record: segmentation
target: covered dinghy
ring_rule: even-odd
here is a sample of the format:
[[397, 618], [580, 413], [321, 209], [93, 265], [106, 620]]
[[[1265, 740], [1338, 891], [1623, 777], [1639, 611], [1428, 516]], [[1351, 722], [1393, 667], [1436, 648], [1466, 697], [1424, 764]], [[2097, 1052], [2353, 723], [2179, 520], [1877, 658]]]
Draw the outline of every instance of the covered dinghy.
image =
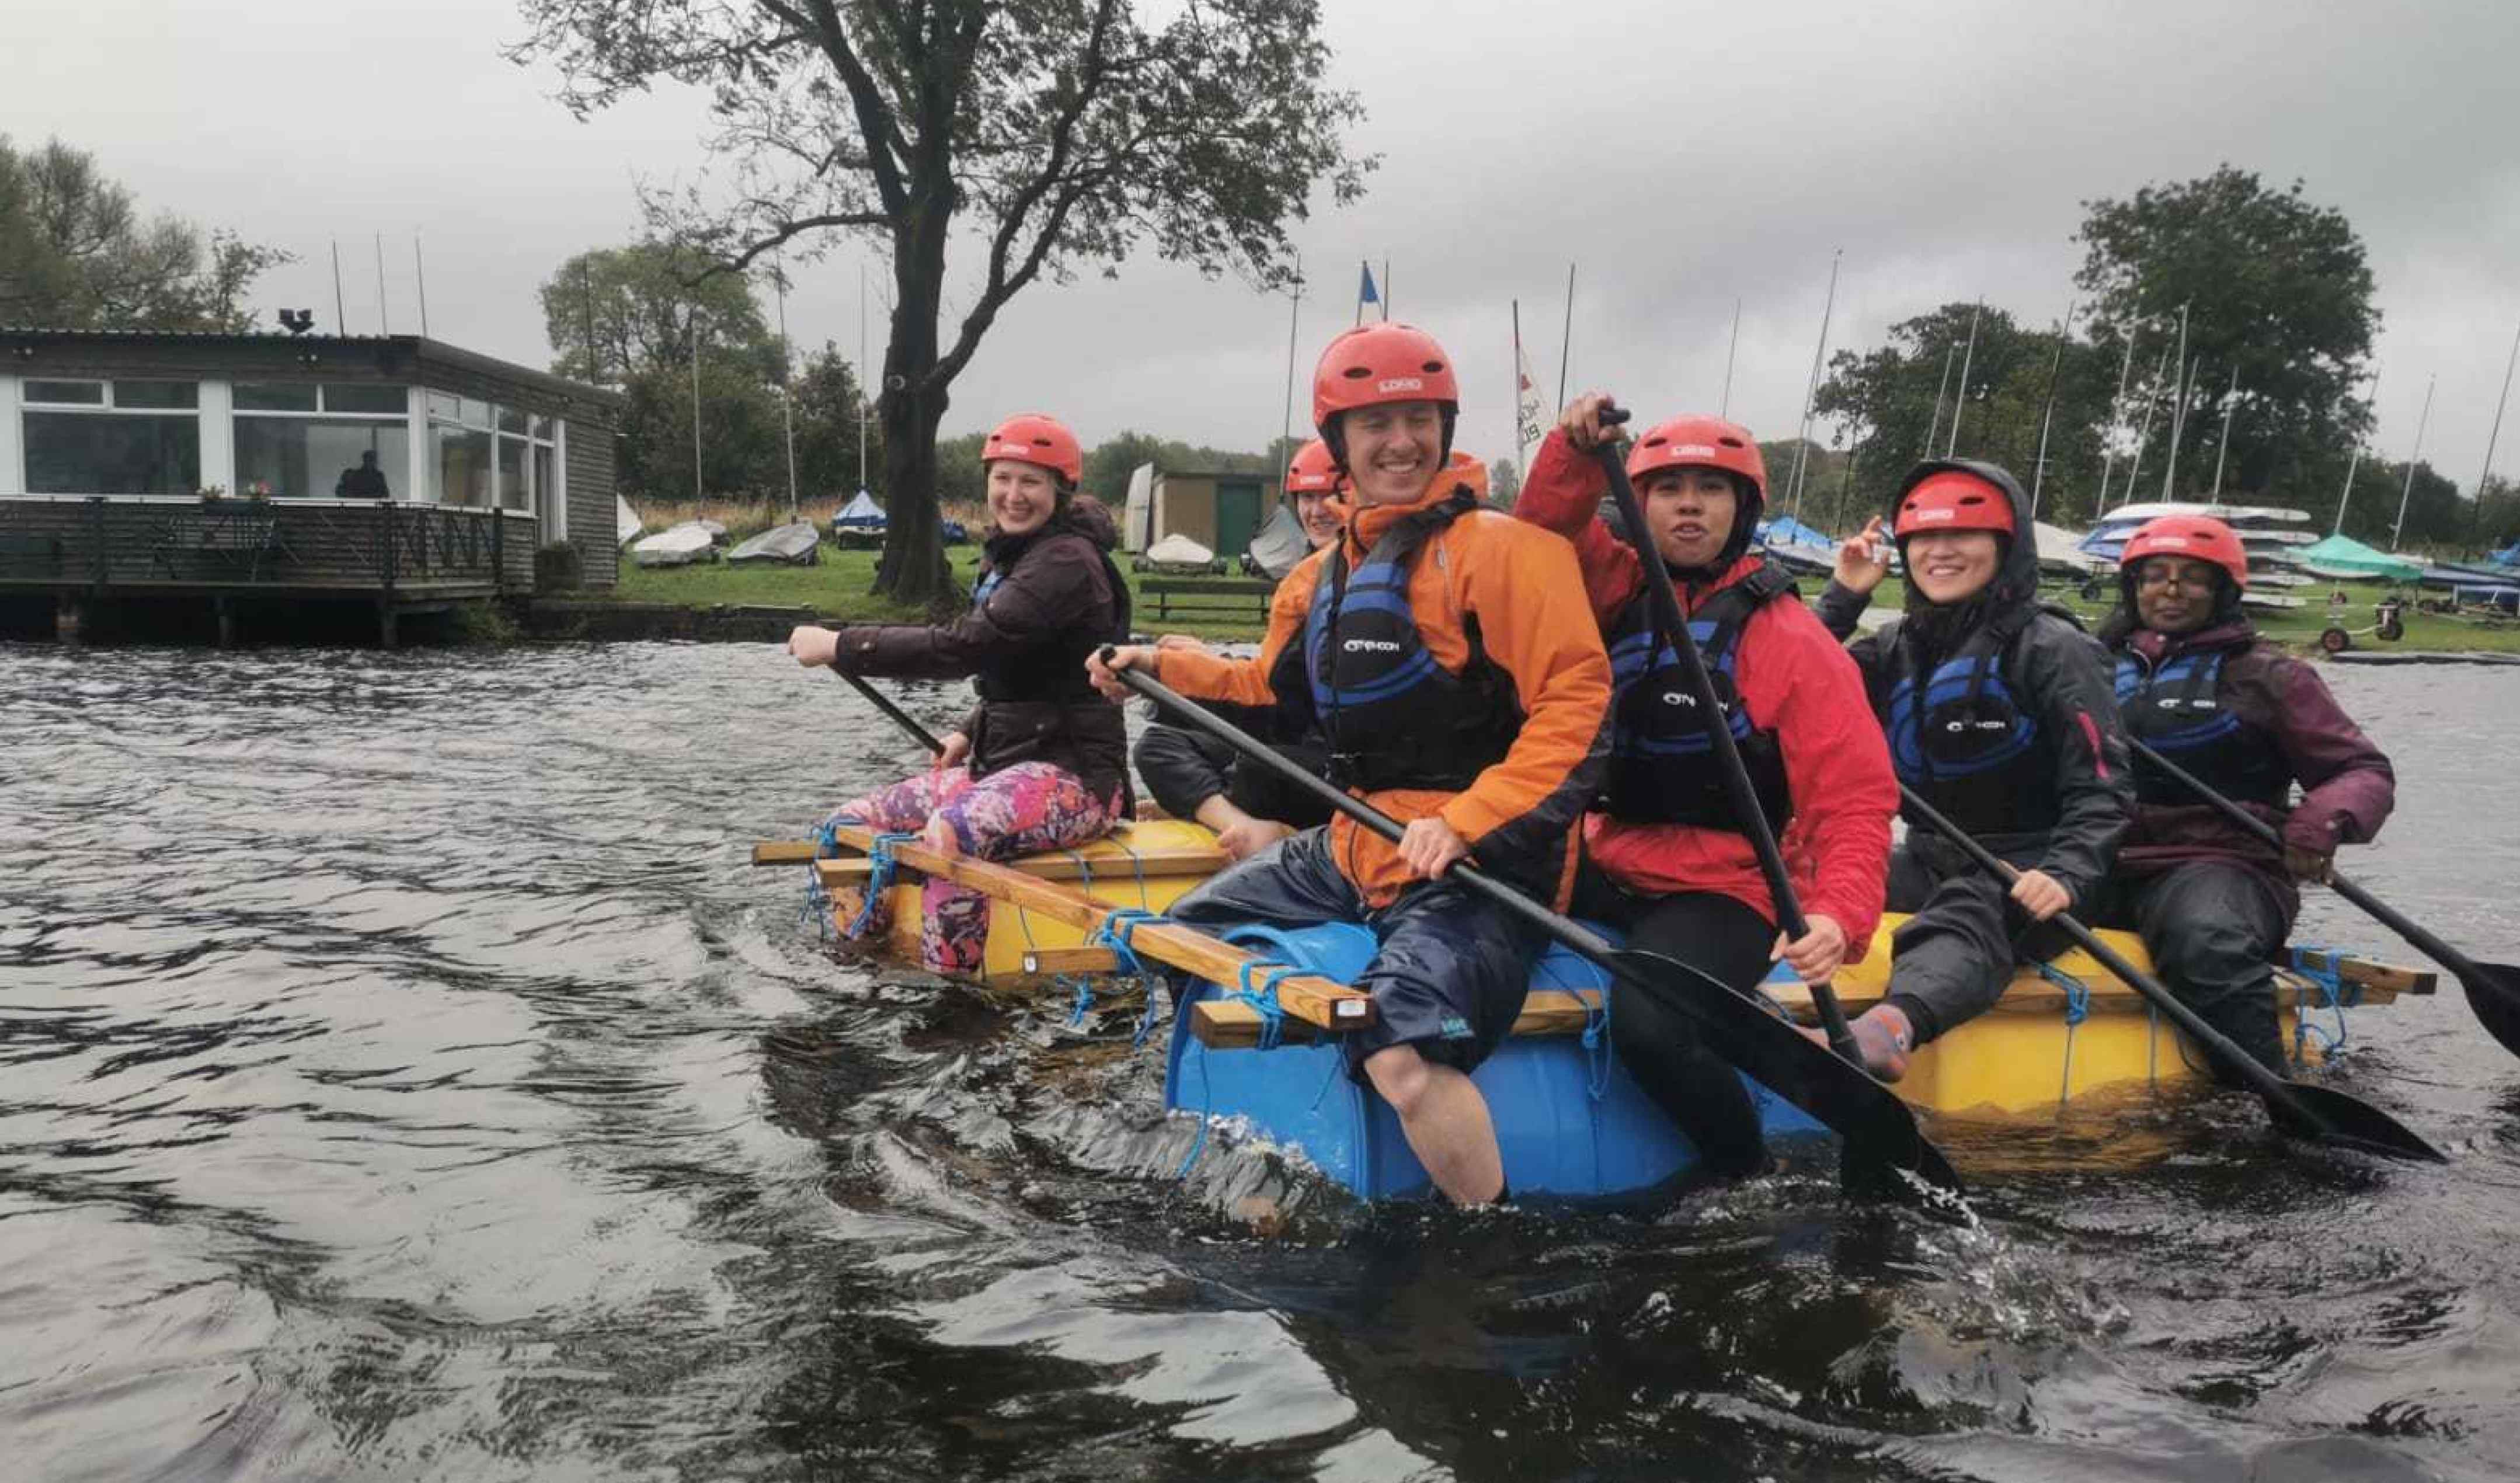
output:
[[1270, 519], [1250, 538], [1242, 562], [1246, 572], [1280, 581], [1310, 553], [1311, 547], [1300, 522], [1287, 506], [1282, 503], [1276, 506]]
[[819, 535], [811, 521], [797, 521], [773, 527], [742, 542], [726, 558], [731, 564], [772, 564], [812, 565], [818, 562]]
[[2338, 533], [2297, 551], [2295, 559], [2301, 567], [2314, 575], [2331, 580], [2415, 583], [2423, 576], [2422, 564], [2382, 551]]
[[1153, 543], [1131, 563], [1138, 569], [1182, 574], [1206, 574], [1224, 569], [1211, 549], [1192, 538], [1177, 532]]
[[1761, 546], [1780, 564], [1799, 575], [1827, 575], [1834, 567], [1836, 542], [1830, 536], [1788, 516], [1779, 516], [1759, 526], [1758, 537]]
[[880, 544], [888, 522], [885, 513], [863, 488], [831, 518], [831, 529], [836, 545], [847, 549], [867, 549]]
[[644, 567], [672, 566], [716, 560], [716, 539], [706, 523], [691, 520], [639, 540], [631, 550], [636, 565]]
[[887, 517], [882, 508], [873, 501], [869, 492], [862, 488], [832, 517], [831, 523], [834, 532], [849, 530], [881, 531], [886, 527]]

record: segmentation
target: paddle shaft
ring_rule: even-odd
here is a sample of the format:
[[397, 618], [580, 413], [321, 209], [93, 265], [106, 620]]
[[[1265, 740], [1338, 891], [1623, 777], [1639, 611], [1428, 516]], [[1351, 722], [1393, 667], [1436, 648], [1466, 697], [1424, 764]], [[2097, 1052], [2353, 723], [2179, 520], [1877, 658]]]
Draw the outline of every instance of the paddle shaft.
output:
[[[1244, 759], [1265, 767], [1281, 781], [1295, 787], [1387, 840], [1397, 842], [1406, 831], [1401, 823], [1371, 804], [1335, 786], [1215, 713], [1186, 698], [1144, 670], [1133, 667], [1113, 670], [1121, 682], [1155, 703], [1188, 719], [1235, 747]], [[1580, 953], [1598, 957], [1615, 951], [1611, 944], [1505, 882], [1465, 863], [1456, 863], [1445, 877], [1457, 880], [1528, 924]], [[1106, 665], [1113, 650], [1103, 650]]]
[[[2489, 980], [2478, 965], [2429, 931], [2373, 897], [2357, 884], [2330, 870], [2323, 881], [2340, 895], [2399, 934], [2406, 941], [2452, 970], [2465, 984]], [[2279, 850], [2285, 846], [2279, 831], [2138, 740], [2129, 738], [2132, 750], [2191, 790], [2238, 826]]]
[[[1773, 830], [1760, 805], [1712, 681], [1646, 525], [1642, 510], [1614, 444], [1604, 442], [1596, 453], [1641, 566], [1640, 575], [1659, 644], [1674, 650], [1704, 715], [1732, 811], [1753, 847], [1776, 909], [1778, 923], [1789, 941], [1804, 937], [1809, 928]], [[1809, 984], [1809, 991], [1832, 1050], [1849, 1061], [1862, 1065], [1862, 1057], [1832, 985], [1824, 980]], [[1623, 409], [1604, 408], [1602, 422], [1614, 426], [1628, 419]], [[1736, 501], [1735, 519], [1744, 514]]]
[[844, 670], [836, 672], [867, 699], [914, 740], [932, 753], [943, 753], [945, 745], [895, 703], [859, 676]]
[[[2222, 1034], [2155, 979], [2140, 970], [2071, 915], [2059, 912], [2047, 921], [2061, 929], [2081, 948], [2142, 996], [2191, 1037], [2218, 1055], [2266, 1101], [2279, 1104], [2303, 1124], [2333, 1140], [2342, 1134], [2330, 1117], [2307, 1104], [2294, 1087]], [[2019, 878], [2020, 872], [1986, 849], [1903, 783], [1900, 788], [1908, 813], [1966, 854], [1979, 868], [2008, 882]]]

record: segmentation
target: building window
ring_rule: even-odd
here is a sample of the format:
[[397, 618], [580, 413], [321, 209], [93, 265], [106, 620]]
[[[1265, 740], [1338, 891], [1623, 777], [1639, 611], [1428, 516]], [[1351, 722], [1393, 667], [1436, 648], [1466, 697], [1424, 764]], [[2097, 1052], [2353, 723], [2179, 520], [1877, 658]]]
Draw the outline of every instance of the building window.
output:
[[401, 421], [240, 415], [235, 420], [236, 475], [241, 489], [260, 481], [277, 498], [395, 498], [408, 471], [409, 431]]
[[233, 387], [236, 476], [240, 489], [261, 484], [277, 498], [409, 498], [409, 491], [399, 490], [408, 471], [407, 390], [400, 385], [240, 382]]
[[29, 494], [189, 495], [198, 489], [201, 473], [201, 439], [197, 384], [189, 382], [28, 380], [22, 386], [22, 435]]

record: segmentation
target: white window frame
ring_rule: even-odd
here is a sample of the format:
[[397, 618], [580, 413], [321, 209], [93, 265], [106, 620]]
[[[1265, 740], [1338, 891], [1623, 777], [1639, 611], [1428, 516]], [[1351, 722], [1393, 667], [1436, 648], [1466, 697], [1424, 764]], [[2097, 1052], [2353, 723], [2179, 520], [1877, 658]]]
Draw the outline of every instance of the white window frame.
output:
[[[184, 383], [196, 386], [196, 405], [192, 408], [121, 408], [114, 403], [113, 387], [118, 378], [108, 375], [48, 375], [9, 378], [8, 399], [16, 404], [3, 409], [8, 427], [0, 436], [0, 459], [6, 462], [0, 478], [15, 476], [15, 488], [0, 492], [26, 494], [25, 453], [22, 415], [29, 411], [50, 415], [114, 417], [193, 415], [197, 423], [198, 488], [227, 482], [214, 472], [212, 454], [215, 437], [203, 421], [213, 400], [225, 400], [226, 384], [203, 378], [153, 376], [131, 376], [120, 380]], [[25, 402], [21, 381], [100, 383], [105, 390], [99, 404]], [[112, 496], [143, 499], [192, 498], [196, 491], [186, 490], [170, 495]], [[68, 497], [83, 497], [96, 491], [71, 491]], [[229, 464], [232, 472], [232, 443]]]
[[0, 374], [0, 495], [22, 495], [25, 489], [20, 396], [20, 378], [13, 374]]
[[[323, 383], [294, 382], [286, 384], [312, 384], [316, 390], [317, 410], [234, 408], [233, 381], [219, 383], [219, 399], [230, 408], [221, 425], [226, 468], [231, 476], [234, 472], [234, 419], [239, 417], [329, 423], [401, 424], [405, 428], [407, 440], [411, 439], [411, 402], [417, 386], [406, 386], [405, 410], [401, 413], [335, 412], [324, 409]], [[338, 498], [328, 495], [289, 497], [290, 503]], [[209, 457], [205, 442], [203, 461], [206, 481]], [[248, 384], [280, 384], [285, 382], [248, 381]], [[364, 499], [345, 503], [373, 504], [378, 502]], [[417, 463], [407, 452], [406, 465]], [[218, 482], [234, 485], [232, 477]]]

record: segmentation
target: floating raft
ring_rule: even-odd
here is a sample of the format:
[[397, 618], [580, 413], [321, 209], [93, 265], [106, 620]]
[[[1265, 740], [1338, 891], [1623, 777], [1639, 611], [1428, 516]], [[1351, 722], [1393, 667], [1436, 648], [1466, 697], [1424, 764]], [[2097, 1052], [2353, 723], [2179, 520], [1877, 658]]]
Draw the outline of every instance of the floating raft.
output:
[[[890, 892], [890, 952], [917, 961], [921, 878], [939, 875], [990, 896], [993, 908], [982, 978], [999, 982], [1121, 971], [1131, 961], [1185, 969], [1204, 984], [1176, 1018], [1167, 1053], [1168, 1106], [1240, 1121], [1269, 1141], [1299, 1149], [1328, 1176], [1369, 1198], [1412, 1193], [1427, 1183], [1387, 1106], [1346, 1076], [1338, 1035], [1372, 1022], [1372, 999], [1350, 986], [1374, 952], [1370, 930], [1341, 922], [1290, 931], [1255, 926], [1213, 936], [1157, 920], [1161, 912], [1226, 863], [1205, 828], [1174, 820], [1128, 823], [1095, 845], [1000, 864], [936, 854], [914, 842], [878, 843], [865, 829], [837, 829], [838, 857], [817, 859], [811, 843], [756, 845], [755, 863], [810, 862], [841, 927], [853, 921], [871, 884]], [[2208, 1085], [2203, 1058], [2136, 992], [2079, 950], [2019, 972], [1997, 1007], [1917, 1052], [1896, 1092], [1923, 1114], [2047, 1119], [2077, 1105], [2116, 1108]], [[1513, 1034], [1475, 1075], [1493, 1110], [1512, 1188], [1575, 1196], [1647, 1188], [1688, 1170], [1697, 1155], [1607, 1054], [1601, 972], [1555, 947], [1541, 958]], [[2432, 973], [2299, 947], [2277, 972], [2284, 1034], [2306, 1059], [2317, 1059], [2322, 1033], [2302, 1024], [2437, 987]], [[1896, 914], [1885, 917], [1870, 957], [1840, 971], [1834, 986], [1850, 1016], [1885, 993]], [[1823, 1136], [1819, 1124], [1746, 1078], [1772, 1139]], [[1783, 1011], [1806, 1025], [1817, 1021], [1806, 987], [1783, 973], [1765, 987]], [[2140, 968], [2150, 964], [2134, 933], [2099, 934]]]

